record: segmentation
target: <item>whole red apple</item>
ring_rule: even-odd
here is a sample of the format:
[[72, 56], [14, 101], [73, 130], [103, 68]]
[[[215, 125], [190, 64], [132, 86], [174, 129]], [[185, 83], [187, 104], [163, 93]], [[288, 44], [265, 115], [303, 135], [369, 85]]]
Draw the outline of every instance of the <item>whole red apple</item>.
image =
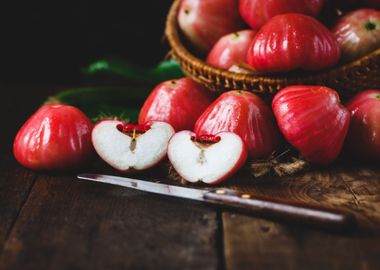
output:
[[143, 124], [149, 121], [159, 121], [169, 123], [176, 131], [185, 130], [192, 130], [197, 119], [212, 102], [213, 98], [209, 91], [199, 84], [188, 78], [182, 78], [161, 83], [155, 87], [145, 102], [139, 114], [138, 124]]
[[237, 31], [243, 28], [244, 24], [239, 14], [238, 5], [238, 0], [182, 0], [178, 15], [178, 20], [180, 28], [186, 37], [192, 44], [196, 48], [203, 52], [208, 52], [216, 42], [220, 38], [224, 35]]
[[245, 62], [246, 56], [250, 45], [256, 32], [257, 31], [251, 30], [244, 30], [237, 32], [226, 35], [219, 39], [213, 47], [207, 57], [206, 62], [216, 67], [224, 69], [228, 69], [234, 65], [238, 65]]
[[254, 29], [258, 29], [262, 26], [271, 18], [277, 15], [289, 13], [299, 13], [312, 16], [317, 16], [321, 10], [324, 4], [324, 0], [240, 0], [239, 7], [240, 13], [245, 22], [250, 25]]
[[280, 138], [273, 115], [270, 109], [259, 97], [252, 93], [245, 91], [233, 90], [223, 94], [207, 108], [207, 110], [200, 116], [195, 125], [194, 132], [199, 135], [216, 134], [223, 131], [236, 133], [241, 137], [245, 144], [251, 157], [256, 159], [265, 158], [274, 152], [279, 144]]
[[255, 36], [248, 51], [247, 58], [247, 63], [257, 71], [262, 72], [285, 72], [300, 69], [313, 71], [327, 68], [335, 65], [339, 61], [340, 55], [340, 50], [339, 45], [332, 33], [323, 25], [313, 18], [300, 14], [286, 14], [284, 15], [278, 15], [270, 19], [259, 31]]
[[342, 54], [342, 58], [346, 61], [351, 61], [361, 57], [380, 47], [380, 11], [373, 9], [360, 9], [347, 14], [339, 20], [337, 24], [332, 31], [340, 45]]
[[273, 110], [279, 126], [287, 141], [297, 149], [305, 159], [312, 163], [326, 165], [332, 163], [339, 155], [349, 127], [350, 119], [350, 114], [348, 110], [340, 104], [339, 97], [335, 91], [329, 88], [321, 86], [304, 86], [289, 86], [280, 91], [274, 98], [272, 104]]
[[380, 161], [380, 90], [368, 90], [361, 92], [352, 98], [346, 105], [351, 114], [351, 122], [345, 146], [353, 158], [361, 158], [374, 161]]
[[35, 170], [58, 170], [71, 169], [79, 166], [90, 160], [94, 153], [91, 141], [91, 131], [93, 126], [89, 119], [78, 109], [72, 106], [57, 104], [51, 104], [43, 106], [33, 114], [21, 128], [15, 138], [13, 148], [14, 156], [19, 163], [28, 168]]

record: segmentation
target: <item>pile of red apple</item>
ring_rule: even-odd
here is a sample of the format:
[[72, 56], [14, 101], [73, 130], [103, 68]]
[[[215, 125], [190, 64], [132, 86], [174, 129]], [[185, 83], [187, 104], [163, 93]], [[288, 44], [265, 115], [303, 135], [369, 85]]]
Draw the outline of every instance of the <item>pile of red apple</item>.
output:
[[361, 1], [357, 0], [241, 0], [182, 0], [178, 15], [178, 24], [184, 35], [194, 48], [203, 54], [207, 54], [206, 62], [216, 67], [236, 72], [274, 73], [304, 70], [309, 72], [327, 69], [335, 66], [339, 63], [344, 63], [355, 60], [371, 52], [380, 47], [380, 11], [375, 9], [380, 7], [380, 0], [374, 0]]
[[[366, 90], [358, 94], [343, 106], [336, 91], [327, 87], [298, 85], [286, 87], [275, 95], [270, 106], [258, 96], [250, 92], [234, 90], [223, 93], [218, 97], [189, 78], [161, 82], [154, 88], [141, 109], [137, 123], [132, 124], [113, 119], [100, 121], [94, 126], [83, 112], [71, 106], [60, 104], [43, 105], [21, 128], [14, 141], [14, 155], [23, 166], [36, 170], [62, 170], [76, 168], [91, 161], [94, 153], [114, 168], [125, 173], [143, 171], [151, 168], [167, 158], [180, 176], [187, 181], [215, 184], [227, 179], [247, 162], [267, 159], [286, 144], [298, 151], [303, 158], [312, 164], [327, 165], [333, 163], [342, 152], [353, 159], [380, 162], [380, 90]], [[206, 50], [212, 48], [206, 61], [223, 68], [229, 68], [244, 61], [258, 71], [287, 71], [295, 69], [316, 70], [336, 65], [342, 52], [346, 60], [357, 58], [378, 46], [380, 38], [380, 13], [373, 9], [360, 9], [339, 18], [333, 33], [311, 16], [317, 16], [326, 1], [276, 0], [267, 1], [255, 0], [241, 0], [239, 10], [237, 0], [183, 0], [179, 16], [179, 22], [186, 35], [199, 49]], [[255, 30], [243, 30], [223, 37], [226, 33], [238, 30], [243, 26], [239, 15]], [[375, 7], [380, 5], [375, 1], [367, 1]]]
[[272, 101], [272, 109], [258, 96], [250, 92], [235, 90], [228, 91], [216, 98], [206, 89], [188, 78], [163, 82], [155, 87], [143, 106], [137, 124], [126, 124], [119, 120], [111, 119], [98, 122], [94, 127], [87, 117], [76, 108], [66, 105], [44, 105], [21, 128], [14, 141], [14, 155], [21, 164], [34, 170], [63, 170], [81, 166], [92, 159], [94, 148], [100, 158], [119, 171], [127, 173], [150, 169], [167, 158], [180, 176], [191, 183], [200, 181], [210, 184], [220, 183], [241, 168], [249, 160], [262, 160], [267, 158], [287, 141], [290, 145], [299, 151], [303, 158], [313, 164], [326, 165], [333, 163], [344, 149], [352, 158], [373, 161], [380, 161], [380, 90], [369, 90], [361, 92], [343, 106], [336, 91], [322, 86], [290, 86], [279, 91]]

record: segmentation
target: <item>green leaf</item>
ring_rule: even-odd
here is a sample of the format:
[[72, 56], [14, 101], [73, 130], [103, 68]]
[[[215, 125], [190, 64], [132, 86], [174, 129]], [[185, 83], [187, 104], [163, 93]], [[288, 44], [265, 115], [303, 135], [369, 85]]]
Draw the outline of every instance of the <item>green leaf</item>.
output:
[[49, 97], [46, 103], [61, 103], [74, 106], [78, 108], [86, 114], [91, 119], [95, 122], [103, 118], [113, 118], [115, 117], [121, 120], [132, 122], [136, 122], [138, 117], [139, 110], [150, 91], [150, 87], [134, 87], [90, 87], [70, 89], [60, 92], [53, 96]]
[[173, 59], [163, 61], [159, 63], [154, 67], [148, 68], [144, 68], [133, 64], [127, 61], [122, 59], [112, 58], [105, 58], [96, 61], [92, 63], [87, 67], [82, 69], [83, 73], [89, 76], [94, 76], [100, 74], [105, 74], [114, 75], [128, 79], [136, 81], [143, 82], [150, 85], [154, 85], [164, 81], [184, 77], [184, 75], [179, 64]]

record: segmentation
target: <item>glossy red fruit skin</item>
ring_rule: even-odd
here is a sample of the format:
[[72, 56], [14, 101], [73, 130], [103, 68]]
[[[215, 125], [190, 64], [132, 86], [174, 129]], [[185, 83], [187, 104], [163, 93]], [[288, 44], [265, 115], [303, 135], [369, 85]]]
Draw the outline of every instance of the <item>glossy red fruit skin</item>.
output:
[[252, 93], [245, 91], [233, 90], [223, 94], [209, 106], [205, 112], [200, 116], [195, 125], [194, 131], [197, 135], [214, 134], [224, 131], [232, 132], [240, 136], [244, 142], [247, 148], [249, 156], [255, 159], [266, 158], [276, 150], [280, 141], [280, 136], [272, 113], [270, 109], [259, 97]]
[[239, 5], [239, 10], [242, 17], [244, 21], [254, 29], [258, 29], [262, 26], [271, 18], [277, 15], [289, 13], [298, 13], [307, 15], [315, 17], [319, 14], [324, 4], [324, 0], [240, 0]]
[[176, 131], [187, 130], [192, 130], [197, 119], [203, 112], [213, 101], [213, 96], [202, 86], [189, 78], [183, 78], [181, 79], [168, 81], [161, 83], [155, 87], [145, 102], [139, 114], [138, 124], [143, 124], [150, 121], [160, 121], [169, 123]]
[[208, 52], [217, 41], [221, 37], [229, 33], [235, 32], [243, 28], [244, 24], [240, 16], [238, 8], [238, 0], [182, 0], [178, 15], [178, 21], [180, 28], [189, 41], [198, 49], [203, 52]]
[[321, 70], [333, 66], [338, 63], [340, 56], [340, 50], [339, 45], [332, 33], [323, 25], [313, 18], [300, 14], [287, 14], [283, 15], [278, 15], [269, 20], [258, 32], [252, 42], [248, 51], [247, 58], [247, 63], [259, 72], [284, 72], [301, 69], [312, 71]]
[[380, 90], [366, 90], [355, 95], [346, 105], [351, 114], [351, 122], [345, 145], [345, 147], [348, 151], [353, 159], [363, 159], [373, 161], [380, 161]]
[[57, 104], [49, 104], [43, 106], [32, 115], [21, 128], [17, 134], [14, 141], [13, 150], [15, 158], [21, 165], [34, 170], [61, 170], [77, 168], [90, 160], [95, 155], [91, 141], [91, 133], [93, 125], [89, 119], [78, 109], [72, 106]]
[[228, 34], [219, 39], [213, 47], [207, 57], [206, 62], [216, 67], [223, 69], [229, 69], [231, 66], [240, 64], [245, 63], [246, 56], [250, 45], [255, 35], [256, 31], [252, 30], [243, 30], [238, 32]]
[[341, 48], [342, 57], [346, 62], [357, 59], [367, 54], [380, 47], [380, 11], [373, 9], [359, 9], [347, 14], [341, 18], [332, 30]]
[[292, 145], [300, 152], [305, 159], [314, 164], [326, 165], [332, 163], [339, 155], [349, 127], [350, 119], [349, 111], [340, 104], [338, 93], [329, 88], [321, 86], [305, 86], [301, 85], [286, 87], [275, 96], [272, 103], [272, 107], [279, 127], [286, 139]]

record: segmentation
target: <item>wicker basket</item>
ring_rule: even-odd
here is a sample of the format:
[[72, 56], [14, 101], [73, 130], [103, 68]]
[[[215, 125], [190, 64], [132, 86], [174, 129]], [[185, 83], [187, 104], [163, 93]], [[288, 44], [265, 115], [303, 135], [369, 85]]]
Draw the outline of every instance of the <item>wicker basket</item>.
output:
[[332, 88], [336, 90], [344, 97], [352, 96], [356, 92], [366, 89], [376, 89], [380, 88], [380, 49], [379, 49], [360, 59], [350, 63], [325, 71], [310, 74], [306, 74], [266, 75], [241, 74], [213, 67], [191, 53], [185, 46], [180, 35], [177, 20], [177, 16], [180, 4], [180, 0], [175, 0], [168, 15], [166, 25], [166, 36], [171, 47], [171, 56], [179, 62], [185, 74], [213, 91], [222, 91], [235, 89], [252, 91], [267, 96], [271, 96], [284, 87], [288, 85], [304, 84], [309, 85], [324, 85]]

